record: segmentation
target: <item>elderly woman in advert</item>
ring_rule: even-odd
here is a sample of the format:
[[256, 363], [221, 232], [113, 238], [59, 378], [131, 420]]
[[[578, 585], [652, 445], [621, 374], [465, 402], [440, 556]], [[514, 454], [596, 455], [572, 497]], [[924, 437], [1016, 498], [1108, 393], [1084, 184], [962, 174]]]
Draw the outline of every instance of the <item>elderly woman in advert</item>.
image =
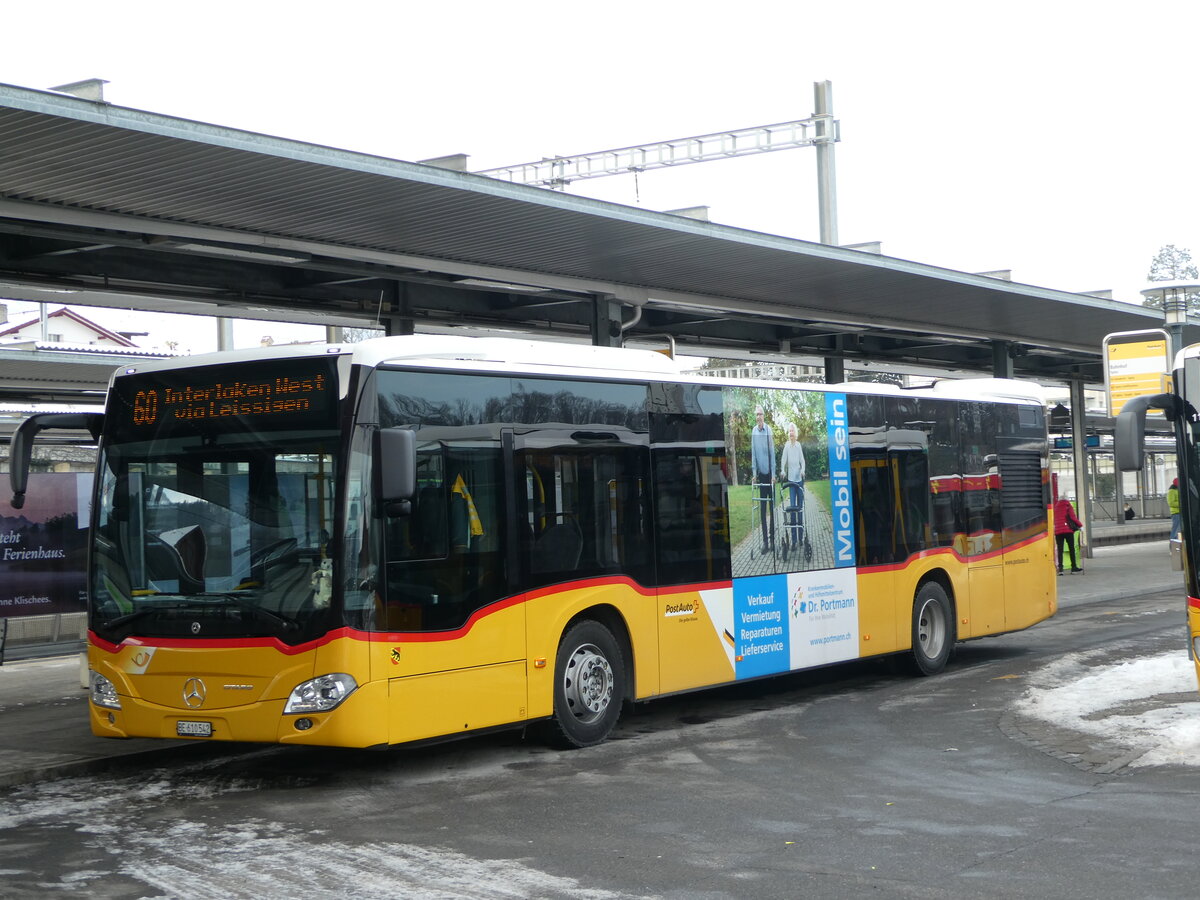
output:
[[789, 492], [789, 506], [795, 508], [799, 507], [801, 503], [801, 494], [806, 475], [805, 460], [802, 446], [797, 439], [797, 428], [794, 422], [788, 424], [787, 435], [787, 440], [781, 452], [779, 470], [782, 481], [786, 484]]

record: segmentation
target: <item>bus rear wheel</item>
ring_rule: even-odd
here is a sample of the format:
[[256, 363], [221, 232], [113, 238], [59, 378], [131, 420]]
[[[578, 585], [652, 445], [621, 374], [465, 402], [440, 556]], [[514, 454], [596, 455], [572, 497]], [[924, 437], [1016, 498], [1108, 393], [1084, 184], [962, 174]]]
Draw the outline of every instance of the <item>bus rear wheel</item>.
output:
[[581, 748], [597, 745], [607, 738], [618, 721], [625, 696], [625, 667], [620, 646], [608, 628], [596, 621], [586, 620], [575, 624], [566, 632], [559, 646], [556, 660], [554, 694], [554, 714], [548, 736], [551, 744], [567, 749]]
[[955, 642], [955, 625], [951, 604], [943, 587], [939, 583], [931, 581], [921, 586], [914, 600], [912, 622], [912, 667], [917, 675], [933, 675], [943, 671], [949, 659]]

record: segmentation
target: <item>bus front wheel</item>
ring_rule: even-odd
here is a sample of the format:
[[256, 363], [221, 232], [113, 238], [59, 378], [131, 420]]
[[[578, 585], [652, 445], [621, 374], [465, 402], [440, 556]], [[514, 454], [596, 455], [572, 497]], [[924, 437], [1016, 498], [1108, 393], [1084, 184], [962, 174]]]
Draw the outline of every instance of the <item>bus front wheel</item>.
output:
[[914, 600], [912, 622], [912, 667], [918, 675], [932, 675], [941, 672], [946, 666], [955, 642], [955, 623], [951, 604], [943, 587], [938, 582], [930, 581], [921, 586]]
[[567, 630], [560, 643], [556, 659], [554, 694], [554, 715], [548, 737], [553, 745], [569, 749], [593, 746], [604, 741], [618, 722], [625, 694], [625, 670], [621, 648], [609, 629], [596, 621], [586, 620], [577, 623]]

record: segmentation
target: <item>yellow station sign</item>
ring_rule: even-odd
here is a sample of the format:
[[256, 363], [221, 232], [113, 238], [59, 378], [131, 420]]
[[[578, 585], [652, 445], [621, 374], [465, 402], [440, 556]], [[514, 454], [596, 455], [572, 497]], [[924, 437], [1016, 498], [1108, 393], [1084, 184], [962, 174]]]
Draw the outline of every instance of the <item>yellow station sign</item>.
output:
[[1105, 376], [1110, 416], [1117, 416], [1126, 402], [1137, 396], [1166, 392], [1170, 385], [1169, 343], [1166, 333], [1159, 330], [1111, 334], [1105, 341]]

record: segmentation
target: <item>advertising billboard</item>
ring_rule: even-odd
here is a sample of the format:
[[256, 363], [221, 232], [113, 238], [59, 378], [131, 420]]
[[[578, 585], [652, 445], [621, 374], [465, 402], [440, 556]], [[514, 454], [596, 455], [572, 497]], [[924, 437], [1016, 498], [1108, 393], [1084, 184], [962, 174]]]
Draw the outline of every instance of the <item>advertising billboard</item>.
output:
[[82, 612], [86, 607], [86, 575], [87, 531], [92, 475], [71, 473], [31, 474], [25, 506], [21, 509], [12, 509], [9, 493], [0, 494], [0, 618], [15, 618], [34, 615]]

